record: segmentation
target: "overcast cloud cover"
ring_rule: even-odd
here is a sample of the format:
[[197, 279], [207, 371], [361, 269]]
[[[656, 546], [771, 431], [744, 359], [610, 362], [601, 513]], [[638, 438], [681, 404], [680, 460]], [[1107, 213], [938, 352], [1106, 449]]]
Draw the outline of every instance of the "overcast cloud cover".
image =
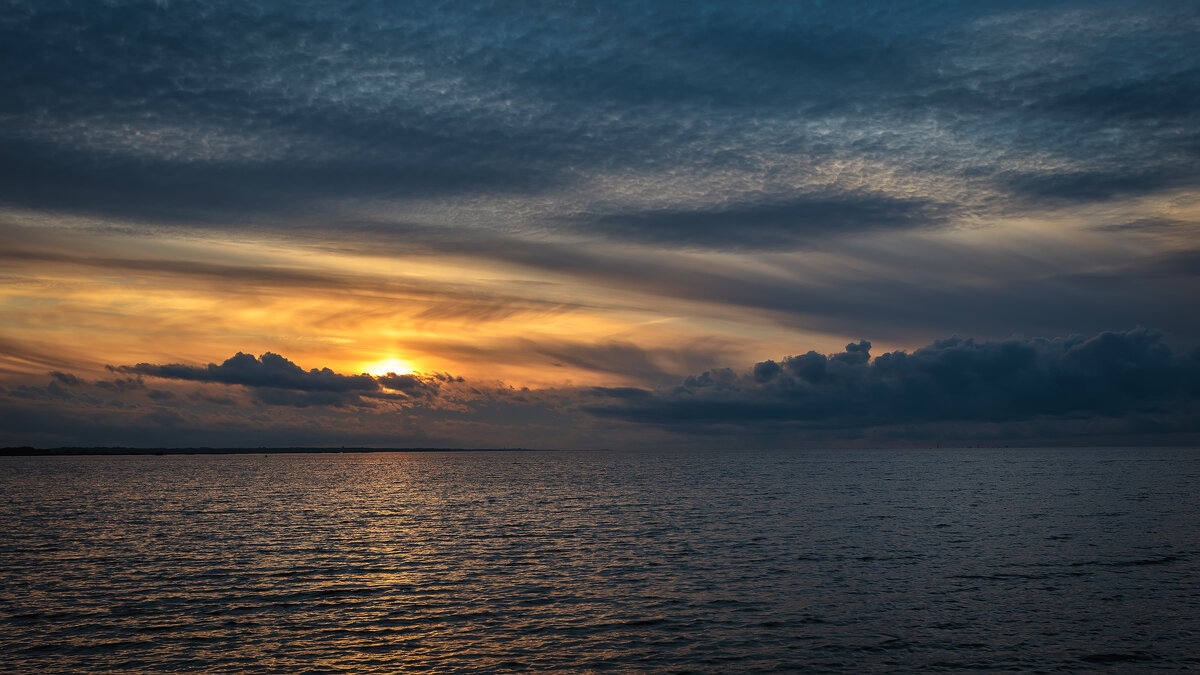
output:
[[295, 218], [320, 222], [343, 200], [410, 201], [412, 220], [448, 225], [436, 207], [453, 198], [470, 202], [453, 224], [565, 231], [588, 236], [719, 247], [796, 246], [825, 233], [938, 226], [960, 218], [1025, 210], [1051, 202], [1097, 201], [1195, 184], [1200, 73], [1194, 42], [1200, 17], [1188, 2], [888, 3], [484, 3], [361, 3], [335, 7], [323, 2], [8, 2], [0, 26], [4, 199], [8, 204], [222, 227], [258, 222], [280, 226]]
[[[5, 443], [233, 443], [239, 435], [272, 445], [307, 438], [335, 444], [538, 444], [755, 438], [764, 443], [888, 441], [928, 437], [1176, 441], [1195, 437], [1200, 319], [1200, 8], [1193, 2], [886, 2], [388, 3], [15, 0], [0, 7], [0, 285], [0, 403]], [[366, 374], [367, 353], [410, 358], [422, 373]]]

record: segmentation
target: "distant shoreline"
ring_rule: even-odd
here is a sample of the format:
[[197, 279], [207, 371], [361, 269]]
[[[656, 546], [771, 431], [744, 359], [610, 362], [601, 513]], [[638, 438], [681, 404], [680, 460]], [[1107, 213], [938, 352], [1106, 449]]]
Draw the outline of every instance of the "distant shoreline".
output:
[[0, 449], [0, 456], [67, 456], [90, 455], [189, 455], [212, 454], [292, 454], [297, 453], [314, 454], [403, 452], [408, 453], [441, 452], [491, 452], [546, 451], [541, 449], [527, 448], [383, 448], [357, 447], [304, 447], [216, 448], [208, 447], [174, 448], [96, 447], [62, 447], [56, 448], [8, 447]]
[[[39, 448], [28, 446], [0, 448], [0, 457], [45, 456], [102, 456], [215, 455], [385, 453], [449, 453], [558, 452], [571, 451], [567, 449], [512, 447], [489, 448], [411, 447], [381, 448], [369, 447], [222, 447], [153, 448], [112, 446]], [[1139, 445], [1131, 444], [1083, 445], [1009, 445], [973, 444], [967, 445], [927, 446], [923, 445], [903, 446], [830, 446], [810, 448], [758, 448], [758, 450], [791, 451], [877, 451], [881, 452], [932, 451], [952, 452], [982, 450], [1111, 450], [1115, 449], [1132, 450], [1143, 448], [1168, 448], [1200, 450], [1200, 444]], [[613, 448], [587, 448], [591, 452], [611, 452]]]

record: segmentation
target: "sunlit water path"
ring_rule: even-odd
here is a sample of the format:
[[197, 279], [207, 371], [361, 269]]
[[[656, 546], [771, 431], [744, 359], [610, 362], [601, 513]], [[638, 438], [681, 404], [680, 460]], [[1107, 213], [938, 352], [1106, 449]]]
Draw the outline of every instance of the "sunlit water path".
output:
[[1025, 671], [1200, 669], [1200, 451], [1183, 449], [1027, 450], [632, 453], [430, 453], [0, 458], [0, 669], [23, 672], [168, 671], [205, 672], [493, 672], [509, 670], [672, 672], [1021, 670]]

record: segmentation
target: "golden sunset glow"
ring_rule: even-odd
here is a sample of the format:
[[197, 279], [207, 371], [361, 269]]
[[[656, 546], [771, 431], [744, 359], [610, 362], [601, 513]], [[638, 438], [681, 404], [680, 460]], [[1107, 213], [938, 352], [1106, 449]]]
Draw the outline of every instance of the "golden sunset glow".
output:
[[10, 543], [0, 547], [7, 662], [20, 672], [351, 670], [355, 672], [620, 672], [805, 670], [923, 672], [939, 664], [971, 669], [1120, 670], [1195, 666], [1194, 504], [1176, 503], [1200, 465], [1200, 2], [506, 2], [2, 0], [0, 11], [0, 514]]
[[414, 371], [415, 369], [411, 362], [397, 358], [390, 358], [363, 365], [362, 372], [376, 376], [381, 376], [389, 374], [407, 374]]
[[[856, 395], [878, 390], [857, 379], [885, 353], [974, 348], [1015, 339], [1034, 352], [1113, 332], [1143, 351], [1160, 342], [1184, 353], [1200, 340], [1196, 286], [1200, 213], [1196, 156], [1195, 11], [1187, 3], [1026, 7], [1007, 3], [865, 12], [853, 3], [743, 4], [712, 11], [652, 3], [634, 13], [514, 8], [500, 16], [469, 4], [363, 5], [332, 17], [317, 3], [230, 3], [227, 14], [204, 5], [15, 2], [0, 30], [7, 53], [0, 123], [0, 419], [14, 442], [311, 443], [317, 429], [339, 445], [345, 433], [380, 445], [583, 439], [717, 438], [703, 424], [740, 439], [766, 428], [788, 442], [804, 433], [840, 438], [836, 425], [865, 428], [949, 421], [991, 405], [883, 415]], [[895, 371], [933, 362], [925, 353], [915, 360], [881, 359], [880, 377], [931, 397], [966, 360], [911, 382]], [[1057, 398], [1034, 396], [1047, 407], [1003, 419], [1066, 414]], [[1129, 429], [1191, 429], [1158, 418]]]

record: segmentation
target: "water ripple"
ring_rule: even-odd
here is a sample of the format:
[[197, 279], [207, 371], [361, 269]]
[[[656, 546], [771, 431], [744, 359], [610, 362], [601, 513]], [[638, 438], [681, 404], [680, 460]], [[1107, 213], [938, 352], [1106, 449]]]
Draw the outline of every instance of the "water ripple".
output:
[[1200, 536], [1197, 532], [1199, 453], [1191, 449], [754, 453], [474, 453], [0, 458], [0, 635], [4, 669], [23, 672], [462, 672], [874, 672], [1176, 670], [1200, 667], [1193, 642], [1200, 631]]

